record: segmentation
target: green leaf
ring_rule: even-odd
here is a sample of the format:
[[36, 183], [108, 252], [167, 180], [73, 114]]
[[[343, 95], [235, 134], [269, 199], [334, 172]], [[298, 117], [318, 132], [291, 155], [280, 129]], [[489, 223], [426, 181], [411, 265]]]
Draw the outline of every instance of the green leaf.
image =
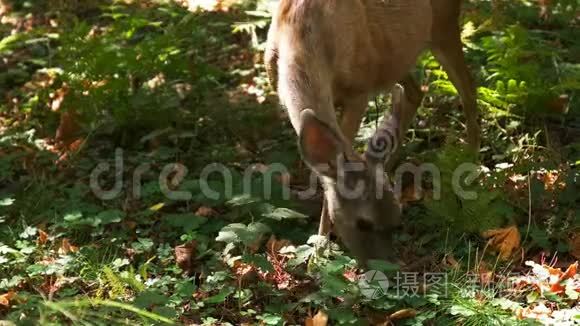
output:
[[265, 214], [262, 215], [265, 217], [270, 218], [275, 220], [280, 221], [288, 219], [304, 219], [309, 217], [303, 214], [287, 208], [278, 208], [273, 211], [273, 212]]
[[509, 310], [514, 311], [522, 306], [518, 303], [506, 298], [497, 298], [499, 299], [495, 299], [492, 301], [492, 305], [497, 306], [504, 310]]
[[229, 296], [235, 291], [232, 287], [227, 287], [223, 289], [217, 294], [204, 300], [203, 301], [208, 304], [216, 304], [223, 303], [227, 298]]
[[533, 303], [537, 301], [540, 297], [539, 293], [535, 291], [531, 291], [533, 292], [528, 293], [526, 297], [527, 304], [528, 303]]
[[262, 223], [256, 222], [246, 226], [242, 224], [237, 223], [226, 226], [220, 231], [216, 240], [217, 241], [229, 243], [243, 242], [246, 246], [254, 243], [261, 238], [266, 233], [270, 232], [270, 228], [266, 225]]
[[73, 212], [72, 212], [65, 215], [64, 218], [65, 221], [70, 221], [68, 222], [76, 221], [80, 220], [83, 216], [83, 215], [81, 212], [77, 211]]
[[265, 224], [259, 222], [255, 222], [248, 225], [248, 232], [252, 233], [252, 235], [262, 235], [266, 233], [271, 232], [271, 229]]
[[274, 270], [273, 266], [267, 258], [261, 255], [255, 254], [257, 255], [245, 255], [242, 257], [243, 261], [249, 264], [257, 267], [261, 269], [262, 271], [267, 272], [273, 272]]
[[152, 249], [154, 245], [154, 241], [148, 238], [139, 238], [137, 242], [133, 242], [131, 246], [132, 246], [132, 248], [136, 250], [137, 253], [140, 253], [148, 251]]
[[323, 293], [332, 297], [339, 297], [343, 296], [345, 291], [349, 286], [349, 282], [341, 275], [329, 274], [325, 274], [322, 278], [322, 285], [323, 283], [322, 289]]
[[226, 204], [233, 206], [243, 206], [259, 202], [261, 201], [260, 199], [247, 194], [243, 194], [243, 195], [234, 196], [233, 198], [229, 200]]
[[0, 244], [0, 254], [6, 254], [17, 253], [18, 251], [8, 246], [1, 243]]
[[257, 316], [256, 318], [262, 321], [264, 324], [269, 325], [280, 325], [283, 320], [284, 319], [280, 316], [271, 314], [263, 314], [265, 315]]
[[102, 212], [98, 214], [96, 218], [100, 223], [100, 224], [105, 225], [117, 223], [121, 222], [125, 215], [122, 211], [118, 210], [108, 210]]
[[5, 51], [9, 49], [11, 45], [19, 41], [23, 38], [24, 38], [24, 34], [22, 33], [15, 33], [17, 34], [10, 35], [0, 40], [0, 53]]
[[570, 300], [575, 300], [575, 301], [579, 299], [580, 295], [573, 284], [571, 283], [569, 283], [566, 287], [565, 293]]
[[116, 258], [111, 264], [111, 266], [118, 270], [124, 266], [126, 266], [130, 265], [130, 261], [126, 258]]
[[477, 313], [476, 312], [469, 308], [464, 306], [458, 305], [453, 305], [450, 309], [450, 313], [455, 316], [459, 316], [468, 317], [473, 316]]
[[176, 287], [176, 293], [183, 298], [190, 298], [193, 294], [197, 288], [197, 287], [193, 280], [186, 280], [179, 282]]
[[149, 206], [149, 211], [153, 212], [157, 212], [164, 208], [166, 204], [163, 202], [156, 204], [150, 207]]
[[27, 239], [37, 234], [37, 228], [29, 226], [18, 236], [22, 239]]
[[154, 306], [164, 305], [168, 303], [169, 299], [165, 296], [158, 290], [148, 290], [141, 293], [136, 297], [134, 302], [135, 306], [142, 309], [146, 309], [150, 308]]
[[295, 257], [289, 260], [289, 263], [288, 261], [289, 266], [293, 267], [306, 263], [311, 256], [315, 254], [315, 248], [307, 245], [303, 245], [298, 247], [295, 249]]
[[193, 214], [169, 214], [163, 216], [163, 222], [173, 227], [180, 228], [186, 233], [199, 229], [199, 227], [207, 222], [208, 220], [207, 218]]
[[357, 317], [352, 309], [342, 308], [338, 308], [340, 309], [332, 309], [328, 311], [330, 317], [338, 322], [338, 324], [345, 325], [350, 325], [355, 324], [360, 321], [358, 317]]
[[380, 260], [369, 260], [368, 263], [369, 270], [374, 270], [384, 272], [384, 273], [388, 273], [395, 272], [400, 270], [400, 266], [386, 261]]
[[1, 198], [0, 201], [0, 206], [5, 206], [3, 207], [10, 206], [16, 201], [12, 198]]
[[28, 276], [33, 276], [40, 275], [46, 272], [48, 268], [48, 266], [40, 264], [32, 264], [34, 265], [30, 265], [26, 268], [26, 272]]
[[238, 237], [237, 233], [231, 230], [227, 230], [223, 231], [220, 231], [218, 235], [215, 240], [219, 242], [232, 243], [236, 243], [240, 242], [240, 238]]
[[177, 317], [177, 313], [176, 309], [165, 306], [157, 306], [151, 311], [156, 314], [160, 316], [165, 317], [171, 319], [173, 319]]

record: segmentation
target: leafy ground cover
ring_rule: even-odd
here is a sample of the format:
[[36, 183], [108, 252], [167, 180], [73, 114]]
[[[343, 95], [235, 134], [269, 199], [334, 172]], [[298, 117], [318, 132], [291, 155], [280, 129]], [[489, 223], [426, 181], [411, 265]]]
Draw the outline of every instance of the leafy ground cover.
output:
[[[478, 82], [478, 102], [481, 112], [483, 148], [478, 162], [480, 175], [465, 187], [478, 195], [468, 200], [454, 195], [451, 174], [464, 162], [476, 162], [463, 148], [464, 129], [457, 93], [429, 52], [420, 58], [414, 73], [427, 94], [406, 142], [400, 162], [431, 163], [439, 168], [442, 182], [438, 188], [432, 175], [424, 174], [419, 190], [403, 179], [404, 225], [395, 236], [394, 263], [373, 263], [366, 272], [337, 244], [315, 235], [320, 200], [301, 200], [296, 194], [307, 185], [308, 174], [296, 150], [295, 137], [266, 79], [261, 54], [271, 6], [267, 1], [0, 1], [0, 306], [0, 323], [9, 325], [112, 324], [262, 325], [305, 324], [437, 325], [578, 324], [580, 283], [576, 260], [580, 258], [578, 166], [580, 162], [580, 15], [577, 1], [467, 1], [465, 8], [463, 35], [467, 57]], [[390, 101], [387, 95], [372, 100], [360, 136], [360, 149]]]

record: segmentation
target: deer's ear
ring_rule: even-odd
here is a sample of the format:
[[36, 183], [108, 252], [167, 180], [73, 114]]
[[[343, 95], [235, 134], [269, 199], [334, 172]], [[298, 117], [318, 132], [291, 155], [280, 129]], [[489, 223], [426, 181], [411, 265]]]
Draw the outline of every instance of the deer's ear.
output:
[[338, 158], [344, 151], [344, 147], [340, 138], [333, 129], [325, 123], [318, 119], [313, 111], [309, 109], [305, 109], [300, 113], [301, 128], [299, 136], [299, 145], [302, 156], [304, 160], [313, 170], [319, 174], [330, 177], [335, 177], [337, 173], [337, 162]]

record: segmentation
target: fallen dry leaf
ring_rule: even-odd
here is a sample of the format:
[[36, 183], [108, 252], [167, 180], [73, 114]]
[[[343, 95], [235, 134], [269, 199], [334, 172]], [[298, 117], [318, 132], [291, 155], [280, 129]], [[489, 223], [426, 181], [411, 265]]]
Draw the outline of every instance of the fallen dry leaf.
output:
[[16, 296], [16, 292], [12, 291], [7, 292], [7, 293], [0, 295], [0, 305], [3, 306], [9, 307], [10, 305], [10, 301]]
[[529, 318], [539, 320], [551, 316], [552, 312], [551, 310], [542, 303], [536, 305], [536, 306], [532, 308], [528, 307], [523, 309], [520, 309], [517, 314], [518, 317], [521, 317], [521, 319]]
[[357, 273], [357, 269], [353, 268], [344, 271], [343, 276], [344, 278], [351, 282], [355, 282], [359, 280], [359, 274]]
[[218, 216], [219, 214], [216, 210], [210, 207], [205, 206], [201, 206], [196, 210], [195, 215], [208, 218]]
[[419, 187], [415, 187], [414, 185], [410, 185], [405, 188], [402, 192], [400, 201], [404, 204], [420, 201], [423, 195], [423, 190]]
[[11, 10], [11, 6], [10, 4], [3, 1], [0, 1], [0, 16], [2, 16], [6, 14]]
[[499, 253], [501, 259], [505, 260], [509, 259], [514, 252], [520, 247], [520, 239], [521, 237], [518, 229], [515, 225], [507, 228], [490, 230], [483, 233], [484, 238], [488, 239], [488, 244], [491, 248]]
[[397, 320], [408, 319], [416, 317], [417, 313], [417, 311], [413, 309], [402, 309], [404, 310], [400, 310], [394, 313], [389, 316], [389, 319], [393, 320]]
[[540, 8], [539, 17], [542, 19], [548, 19], [550, 15], [550, 9], [552, 0], [538, 0], [538, 4]]
[[562, 282], [568, 279], [573, 278], [576, 276], [578, 269], [578, 262], [573, 263], [575, 264], [570, 265], [566, 271], [561, 274], [559, 278], [559, 282]]
[[195, 257], [197, 245], [197, 242], [191, 241], [183, 245], [177, 246], [174, 249], [174, 253], [177, 265], [185, 272], [189, 274], [193, 273], [193, 264]]
[[324, 326], [328, 325], [328, 315], [324, 312], [321, 310], [313, 317], [308, 317], [306, 320], [305, 325], [308, 326]]
[[547, 105], [549, 109], [553, 111], [554, 113], [563, 114], [567, 114], [569, 110], [570, 106], [570, 98], [567, 94], [563, 94], [549, 101], [548, 105]]
[[566, 281], [571, 280], [571, 283], [567, 285], [574, 284], [575, 280], [580, 280], [578, 277], [578, 262], [571, 265], [564, 272], [559, 268], [554, 268], [547, 265], [541, 265], [529, 260], [525, 265], [532, 267], [532, 274], [515, 278], [514, 284], [518, 287], [532, 286], [534, 288], [541, 294], [547, 292], [562, 295], [566, 293], [567, 283]]
[[266, 245], [267, 250], [270, 255], [276, 256], [282, 248], [286, 247], [291, 245], [291, 242], [288, 240], [278, 240], [273, 234], [268, 241]]
[[77, 153], [82, 147], [86, 139], [82, 138], [78, 138], [80, 139], [72, 140], [67, 140], [69, 141], [63, 143], [59, 143], [59, 147], [57, 149], [65, 153], [62, 153], [59, 157], [56, 162], [57, 166], [65, 162], [70, 158], [70, 154], [73, 153]]
[[552, 283], [549, 289], [551, 293], [558, 294], [562, 294], [564, 293], [566, 289], [565, 286], [560, 283], [554, 283], [553, 285]]
[[51, 298], [54, 293], [56, 293], [61, 287], [62, 283], [57, 280], [54, 276], [45, 276], [45, 280], [43, 284], [39, 288], [44, 292], [42, 293], [49, 295]]
[[55, 112], [59, 111], [64, 100], [69, 90], [68, 86], [65, 85], [53, 93], [49, 94], [52, 100], [51, 105], [51, 109], [54, 113]]
[[245, 287], [251, 284], [256, 284], [260, 279], [260, 275], [257, 271], [257, 268], [249, 264], [247, 264], [239, 260], [234, 262], [233, 269], [234, 274], [238, 276], [238, 281], [240, 285]]
[[49, 235], [44, 231], [40, 229], [39, 228], [38, 233], [37, 245], [41, 246], [47, 243]]
[[67, 238], [63, 238], [65, 239], [62, 239], [61, 245], [58, 249], [58, 253], [61, 255], [66, 255], [70, 253], [73, 253], [78, 252], [79, 248], [76, 246], [72, 245], [68, 239]]
[[55, 135], [55, 141], [59, 144], [58, 148], [65, 148], [77, 140], [81, 129], [81, 127], [78, 121], [79, 119], [78, 114], [73, 110], [67, 110], [69, 111], [62, 112], [60, 118], [60, 122]]

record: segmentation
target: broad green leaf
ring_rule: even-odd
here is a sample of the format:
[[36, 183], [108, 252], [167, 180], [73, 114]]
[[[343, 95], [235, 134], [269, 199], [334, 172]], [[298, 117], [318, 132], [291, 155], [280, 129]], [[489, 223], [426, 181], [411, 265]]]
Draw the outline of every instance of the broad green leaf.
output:
[[234, 292], [234, 288], [231, 287], [227, 287], [223, 289], [217, 294], [204, 300], [205, 303], [210, 304], [216, 304], [223, 303], [227, 298], [229, 296]]
[[182, 228], [182, 231], [186, 233], [197, 229], [208, 221], [208, 219], [204, 217], [193, 214], [168, 214], [163, 216], [163, 221], [169, 225], [178, 228]]
[[309, 217], [303, 214], [287, 208], [276, 208], [275, 210], [269, 213], [265, 214], [264, 213], [264, 217], [270, 218], [275, 220], [280, 221], [287, 219], [304, 219]]
[[70, 221], [68, 222], [76, 221], [80, 220], [83, 216], [84, 215], [80, 212], [76, 211], [77, 212], [72, 212], [65, 215], [64, 218], [65, 221]]
[[255, 255], [245, 255], [242, 257], [243, 261], [249, 264], [257, 267], [261, 269], [262, 271], [267, 272], [273, 272], [274, 270], [273, 266], [267, 258], [261, 255], [257, 254]]
[[235, 231], [227, 230], [225, 231], [220, 231], [218, 235], [215, 240], [219, 242], [232, 243], [236, 243], [240, 241], [240, 239]]
[[96, 219], [98, 219], [100, 223], [100, 224], [105, 225], [121, 222], [125, 215], [122, 211], [118, 210], [108, 210], [102, 212], [97, 215]]
[[472, 309], [470, 309], [466, 307], [459, 305], [453, 305], [450, 309], [450, 313], [455, 316], [469, 317], [474, 315], [477, 313]]
[[400, 270], [400, 266], [396, 264], [390, 263], [386, 261], [380, 260], [369, 260], [368, 263], [368, 269], [371, 270], [375, 270], [387, 273], [395, 272]]
[[153, 306], [164, 305], [168, 303], [169, 299], [165, 296], [158, 290], [147, 290], [137, 295], [134, 301], [135, 306], [142, 309], [147, 309]]
[[0, 206], [5, 206], [3, 207], [10, 206], [16, 201], [12, 198], [0, 198]]
[[295, 257], [289, 260], [288, 265], [294, 267], [303, 264], [305, 264], [311, 256], [315, 254], [315, 248], [307, 245], [303, 245], [298, 247], [295, 249]]
[[280, 325], [280, 324], [283, 320], [284, 319], [280, 316], [271, 314], [266, 314], [262, 315], [257, 317], [257, 318], [267, 325]]
[[27, 239], [37, 234], [37, 228], [29, 226], [18, 236], [22, 239]]

